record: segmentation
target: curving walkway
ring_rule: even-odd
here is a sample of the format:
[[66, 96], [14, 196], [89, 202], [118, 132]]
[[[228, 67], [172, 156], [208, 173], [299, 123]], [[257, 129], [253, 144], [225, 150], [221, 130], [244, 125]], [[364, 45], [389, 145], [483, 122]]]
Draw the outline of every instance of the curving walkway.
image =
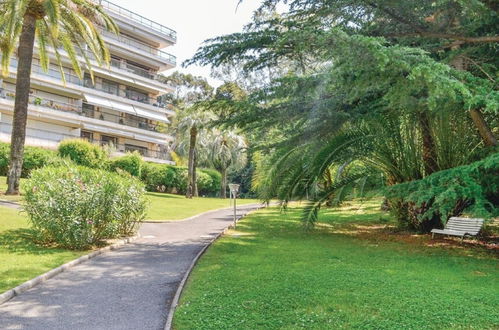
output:
[[[163, 329], [165, 324], [169, 307], [179, 284], [192, 261], [201, 249], [232, 223], [233, 210], [223, 210], [211, 212], [188, 220], [163, 223], [144, 223], [140, 230], [141, 238], [120, 249], [106, 253], [72, 268], [18, 296], [0, 306], [0, 329]], [[257, 205], [245, 205], [238, 208], [238, 218], [258, 207]]]

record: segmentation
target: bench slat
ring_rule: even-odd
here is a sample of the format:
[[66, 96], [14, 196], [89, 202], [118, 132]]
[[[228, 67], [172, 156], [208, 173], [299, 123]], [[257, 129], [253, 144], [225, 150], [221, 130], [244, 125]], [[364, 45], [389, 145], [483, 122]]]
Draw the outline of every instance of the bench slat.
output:
[[471, 218], [451, 217], [447, 222], [444, 229], [433, 229], [431, 232], [434, 234], [440, 234], [458, 236], [463, 237], [466, 235], [472, 236], [476, 236], [480, 231], [484, 223], [484, 219], [475, 218]]

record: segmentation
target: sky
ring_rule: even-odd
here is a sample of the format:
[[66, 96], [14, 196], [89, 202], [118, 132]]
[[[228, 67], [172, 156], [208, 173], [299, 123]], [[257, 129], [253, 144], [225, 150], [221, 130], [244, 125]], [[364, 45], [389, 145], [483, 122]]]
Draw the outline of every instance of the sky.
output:
[[[180, 67], [182, 62], [192, 57], [204, 40], [223, 35], [242, 31], [243, 26], [251, 21], [253, 11], [259, 6], [261, 0], [246, 0], [238, 5], [238, 0], [114, 0], [110, 0], [121, 6], [177, 31], [177, 45], [163, 49], [177, 57], [177, 66], [176, 70], [206, 77], [213, 86], [217, 86], [222, 83], [210, 77], [210, 69], [206, 67], [191, 66], [185, 69]], [[164, 73], [173, 72], [174, 68]]]

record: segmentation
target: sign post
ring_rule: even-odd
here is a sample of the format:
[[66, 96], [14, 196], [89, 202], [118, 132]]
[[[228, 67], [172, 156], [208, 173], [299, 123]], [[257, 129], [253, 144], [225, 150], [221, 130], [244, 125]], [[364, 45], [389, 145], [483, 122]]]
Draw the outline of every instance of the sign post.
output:
[[232, 183], [228, 185], [231, 193], [231, 195], [233, 198], [234, 211], [233, 215], [234, 219], [234, 228], [236, 228], [237, 219], [236, 210], [236, 201], [237, 195], [239, 188], [240, 185], [238, 184]]

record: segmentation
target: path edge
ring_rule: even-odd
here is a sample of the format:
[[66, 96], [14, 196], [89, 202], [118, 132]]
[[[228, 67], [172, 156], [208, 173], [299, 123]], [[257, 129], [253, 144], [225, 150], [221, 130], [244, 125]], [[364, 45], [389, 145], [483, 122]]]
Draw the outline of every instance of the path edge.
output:
[[19, 285], [0, 294], [0, 305], [19, 295], [35, 286], [40, 284], [71, 268], [106, 252], [118, 249], [129, 243], [134, 241], [141, 236], [138, 233], [137, 235], [123, 239], [111, 245], [104, 247], [66, 263]]
[[[177, 289], [169, 309], [167, 319], [164, 330], [170, 330], [172, 329], [174, 313], [176, 309], [186, 283], [191, 274], [193, 269], [196, 265], [201, 257], [212, 244], [222, 236], [226, 234], [230, 229], [234, 228], [234, 224], [231, 224], [221, 232], [215, 236], [212, 240], [201, 249], [192, 261], [189, 267], [183, 277]], [[258, 205], [256, 208], [244, 214], [237, 218], [237, 222], [248, 215], [261, 209], [267, 207], [264, 205]]]
[[[143, 223], [152, 223], [154, 224], [163, 223], [180, 222], [192, 220], [198, 217], [200, 217], [208, 215], [212, 213], [213, 213], [226, 210], [232, 210], [234, 206], [228, 206], [230, 207], [225, 207], [213, 210], [206, 211], [202, 213], [201, 213], [187, 218], [175, 220], [144, 220], [140, 222]], [[251, 204], [247, 204], [237, 205], [236, 207], [254, 206], [258, 206], [266, 204], [264, 203], [249, 203]]]

